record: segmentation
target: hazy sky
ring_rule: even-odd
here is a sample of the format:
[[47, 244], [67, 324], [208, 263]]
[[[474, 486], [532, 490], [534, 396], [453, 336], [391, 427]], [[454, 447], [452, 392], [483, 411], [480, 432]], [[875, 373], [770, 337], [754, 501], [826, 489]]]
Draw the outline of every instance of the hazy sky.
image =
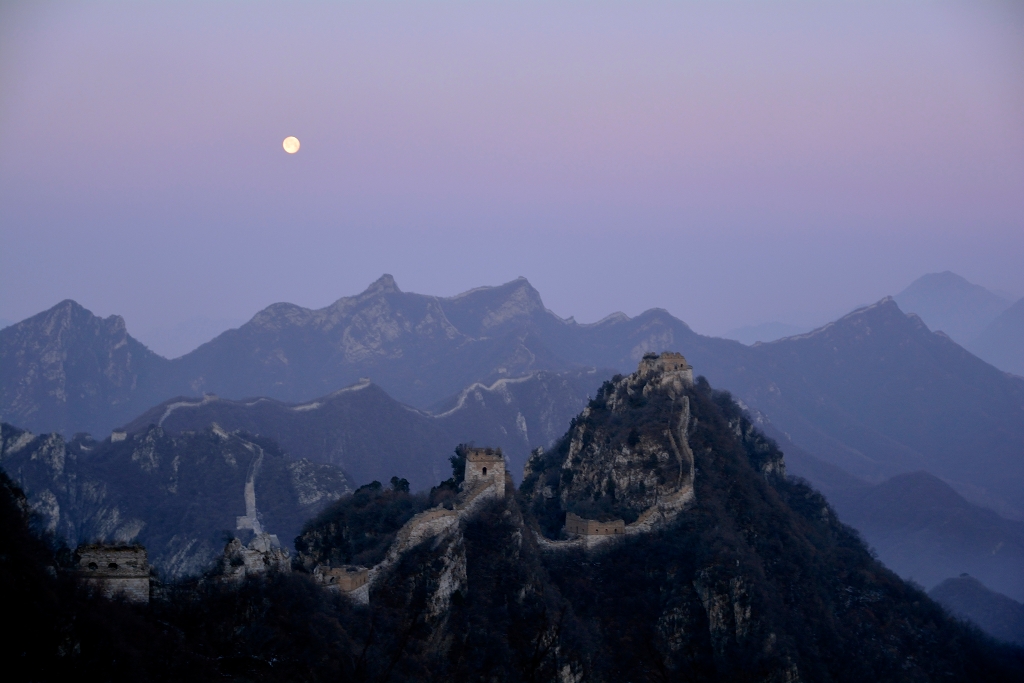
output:
[[[386, 271], [407, 291], [445, 295], [526, 275], [556, 313], [590, 322], [618, 309], [631, 314], [662, 306], [704, 333], [768, 321], [813, 324], [900, 290], [922, 273], [949, 269], [988, 287], [1024, 296], [1024, 16], [1020, 3], [973, 2], [878, 2], [635, 3], [549, 2], [306, 4], [200, 3], [3, 3], [0, 16], [0, 318], [21, 319], [70, 296], [100, 315], [123, 314], [134, 333], [199, 317], [243, 319], [276, 300], [318, 307], [359, 291]], [[302, 140], [299, 154], [285, 155], [280, 142], [290, 134]]]

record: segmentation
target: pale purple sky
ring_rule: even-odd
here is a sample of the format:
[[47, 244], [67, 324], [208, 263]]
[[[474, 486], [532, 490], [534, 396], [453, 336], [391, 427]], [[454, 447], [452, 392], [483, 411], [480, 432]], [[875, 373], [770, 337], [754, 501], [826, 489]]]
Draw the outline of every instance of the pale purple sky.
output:
[[[818, 323], [899, 290], [923, 273], [950, 269], [984, 286], [1024, 296], [1024, 13], [1019, 2], [539, 3], [25, 3], [0, 6], [0, 318], [19, 320], [70, 296], [100, 315], [123, 314], [134, 333], [199, 317], [242, 320], [276, 300], [316, 307], [357, 292], [386, 271], [407, 291], [445, 295], [526, 275], [556, 313], [590, 322], [618, 309], [632, 315], [660, 305], [706, 334], [763, 322]], [[301, 152], [289, 157], [280, 146], [288, 134], [301, 139]]]

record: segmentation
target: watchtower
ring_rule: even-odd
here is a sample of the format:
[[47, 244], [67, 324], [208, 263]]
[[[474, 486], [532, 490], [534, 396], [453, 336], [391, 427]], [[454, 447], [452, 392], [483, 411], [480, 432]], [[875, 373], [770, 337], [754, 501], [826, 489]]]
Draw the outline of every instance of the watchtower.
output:
[[505, 478], [505, 462], [501, 449], [485, 448], [467, 448], [464, 485], [467, 489], [471, 488], [477, 481], [490, 480], [498, 484], [499, 495], [503, 495]]
[[684, 356], [677, 352], [666, 352], [659, 354], [649, 352], [644, 355], [639, 364], [638, 373], [642, 378], [654, 373], [677, 374], [688, 384], [693, 384], [693, 368], [687, 362]]
[[150, 570], [146, 549], [141, 546], [115, 546], [99, 544], [79, 546], [75, 553], [78, 559], [76, 578], [83, 583], [94, 588], [106, 599], [121, 597], [131, 602], [148, 603], [150, 596]]

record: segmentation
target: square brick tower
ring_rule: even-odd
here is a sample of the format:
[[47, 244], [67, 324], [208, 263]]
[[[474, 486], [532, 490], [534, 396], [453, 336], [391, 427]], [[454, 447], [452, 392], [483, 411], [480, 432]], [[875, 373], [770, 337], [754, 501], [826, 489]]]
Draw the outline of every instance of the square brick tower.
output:
[[464, 486], [467, 490], [473, 487], [479, 480], [490, 480], [498, 483], [499, 492], [503, 494], [505, 477], [505, 462], [501, 449], [483, 448], [471, 448], [467, 450]]

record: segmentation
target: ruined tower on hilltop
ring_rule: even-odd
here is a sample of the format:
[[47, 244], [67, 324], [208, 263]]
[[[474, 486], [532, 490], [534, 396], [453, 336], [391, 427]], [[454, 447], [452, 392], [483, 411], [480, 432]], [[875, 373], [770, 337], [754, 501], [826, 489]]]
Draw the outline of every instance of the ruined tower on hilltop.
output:
[[639, 364], [638, 373], [640, 377], [645, 377], [655, 373], [672, 374], [679, 376], [688, 385], [693, 385], [693, 368], [687, 362], [684, 356], [677, 352], [666, 352], [659, 354], [649, 352], [644, 354]]
[[471, 488], [479, 481], [490, 481], [495, 482], [499, 497], [504, 495], [505, 469], [505, 463], [501, 448], [467, 448], [466, 459], [464, 485], [467, 490]]

